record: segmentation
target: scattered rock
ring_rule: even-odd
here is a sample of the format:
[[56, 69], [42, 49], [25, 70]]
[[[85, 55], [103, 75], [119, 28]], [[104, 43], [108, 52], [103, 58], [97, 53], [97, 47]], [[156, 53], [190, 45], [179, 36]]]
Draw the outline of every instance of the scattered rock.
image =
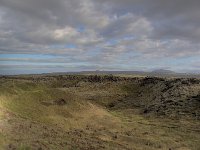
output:
[[66, 100], [61, 98], [56, 100], [55, 100], [52, 102], [56, 105], [65, 105], [66, 104]]
[[111, 102], [108, 106], [109, 108], [113, 108], [115, 106], [114, 102]]
[[63, 106], [61, 105], [66, 105], [67, 103], [65, 99], [61, 98], [59, 99], [58, 99], [51, 101], [43, 101], [40, 103], [46, 106], [57, 105]]

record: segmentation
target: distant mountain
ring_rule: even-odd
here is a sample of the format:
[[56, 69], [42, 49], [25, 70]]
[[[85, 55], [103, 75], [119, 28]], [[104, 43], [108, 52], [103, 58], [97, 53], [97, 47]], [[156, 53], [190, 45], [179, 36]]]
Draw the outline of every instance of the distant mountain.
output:
[[161, 69], [157, 69], [159, 70], [155, 70], [150, 73], [157, 74], [176, 74], [176, 72], [169, 70]]

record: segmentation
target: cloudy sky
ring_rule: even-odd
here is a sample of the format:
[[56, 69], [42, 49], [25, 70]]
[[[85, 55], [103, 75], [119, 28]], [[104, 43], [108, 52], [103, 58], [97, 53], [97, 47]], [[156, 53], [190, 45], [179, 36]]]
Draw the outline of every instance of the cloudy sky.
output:
[[38, 73], [49, 72], [61, 72], [91, 70], [135, 70], [150, 71], [156, 69], [168, 69], [179, 72], [200, 72], [200, 0], [0, 0], [0, 74]]

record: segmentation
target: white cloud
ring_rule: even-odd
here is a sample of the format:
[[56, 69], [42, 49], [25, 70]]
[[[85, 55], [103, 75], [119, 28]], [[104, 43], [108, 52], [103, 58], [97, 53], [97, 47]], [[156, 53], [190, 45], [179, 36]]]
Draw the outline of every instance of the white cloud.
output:
[[53, 35], [54, 39], [59, 40], [64, 40], [66, 38], [74, 37], [78, 35], [79, 34], [74, 28], [70, 27], [66, 26], [68, 27], [66, 27], [62, 29], [58, 29], [54, 30]]

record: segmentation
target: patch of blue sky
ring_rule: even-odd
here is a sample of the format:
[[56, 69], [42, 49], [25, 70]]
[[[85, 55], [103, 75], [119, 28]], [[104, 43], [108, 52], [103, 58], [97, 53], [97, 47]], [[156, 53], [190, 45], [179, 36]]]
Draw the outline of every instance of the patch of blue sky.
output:
[[46, 55], [42, 54], [0, 54], [0, 58], [51, 58], [55, 57], [52, 55], [48, 55], [44, 54]]
[[132, 35], [129, 35], [125, 36], [121, 39], [126, 40], [133, 40], [137, 38], [136, 36]]
[[131, 58], [140, 57], [142, 56], [142, 53], [138, 51], [129, 51], [131, 50], [127, 51], [126, 53], [121, 54], [121, 58], [123, 59], [127, 59]]
[[128, 35], [120, 38], [116, 38], [108, 40], [105, 44], [111, 46], [115, 45], [122, 41], [127, 40], [133, 40], [137, 38], [136, 36], [132, 35]]
[[[160, 58], [163, 60], [161, 61], [159, 61], [159, 64], [162, 64], [168, 66], [173, 66], [175, 67], [181, 65], [190, 65], [190, 63], [195, 62], [193, 61], [198, 60], [200, 59], [196, 56], [192, 56], [194, 57], [183, 57], [178, 59], [173, 57], [169, 58], [171, 57], [164, 58]], [[158, 61], [156, 58], [154, 61], [154, 63], [158, 63]]]
[[85, 31], [85, 27], [80, 25], [80, 26], [77, 27], [77, 31], [81, 33]]
[[109, 46], [115, 45], [119, 43], [120, 40], [118, 39], [112, 39], [108, 40], [105, 44]]
[[101, 53], [102, 51], [102, 49], [98, 47], [94, 47], [91, 51], [87, 51], [83, 54], [86, 56], [95, 56]]
[[74, 44], [54, 44], [56, 45], [52, 45], [49, 47], [53, 49], [57, 49], [70, 48], [74, 48], [78, 47]]
[[122, 54], [119, 59], [115, 60], [116, 61], [111, 63], [120, 64], [119, 66], [123, 69], [121, 70], [129, 68], [131, 70], [135, 68], [136, 68], [139, 70], [141, 70], [143, 68], [148, 68], [151, 70], [155, 69], [156, 68], [164, 68], [164, 69], [168, 68], [174, 70], [174, 71], [181, 67], [182, 68], [189, 67], [191, 63], [195, 62], [196, 61], [200, 59], [196, 56], [197, 57], [187, 57], [178, 59], [171, 57], [172, 58], [168, 57], [164, 58], [163, 57], [159, 58], [148, 58], [143, 57], [143, 54], [139, 52], [128, 52]]
[[33, 62], [29, 61], [31, 62], [23, 61], [1, 61], [1, 65], [31, 65], [35, 66], [34, 65], [40, 66], [44, 66], [46, 65], [51, 66], [62, 65], [60, 66], [64, 65], [62, 66], [67, 65], [88, 65], [87, 62], [48, 62], [48, 59], [46, 62], [36, 61], [37, 62]]

